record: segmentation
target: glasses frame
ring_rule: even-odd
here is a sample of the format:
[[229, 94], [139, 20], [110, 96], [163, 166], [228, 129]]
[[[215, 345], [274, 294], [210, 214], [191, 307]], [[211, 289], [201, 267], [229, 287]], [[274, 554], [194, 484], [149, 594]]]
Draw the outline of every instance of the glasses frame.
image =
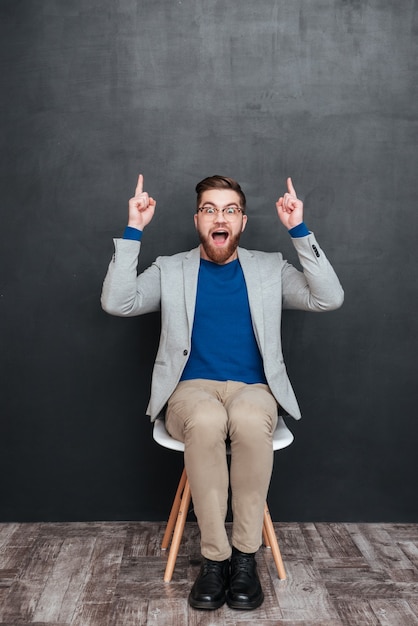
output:
[[[217, 217], [220, 212], [227, 219], [233, 218], [232, 219], [244, 214], [243, 208], [235, 205], [229, 205], [225, 207], [221, 208], [211, 205], [205, 205], [201, 207], [198, 207], [197, 212], [199, 212], [205, 217], [212, 218], [216, 215]], [[228, 213], [227, 210], [232, 209], [235, 211], [232, 213]], [[207, 212], [212, 210], [212, 213]]]

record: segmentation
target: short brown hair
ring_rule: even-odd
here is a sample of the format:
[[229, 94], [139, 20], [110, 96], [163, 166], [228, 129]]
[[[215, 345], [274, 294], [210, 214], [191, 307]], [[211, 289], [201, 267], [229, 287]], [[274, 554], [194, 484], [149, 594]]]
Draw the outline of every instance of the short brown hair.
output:
[[197, 201], [197, 209], [199, 206], [203, 192], [213, 189], [230, 189], [234, 191], [239, 195], [241, 204], [242, 212], [245, 213], [246, 209], [246, 197], [238, 182], [228, 177], [217, 175], [213, 175], [202, 180], [196, 185]]

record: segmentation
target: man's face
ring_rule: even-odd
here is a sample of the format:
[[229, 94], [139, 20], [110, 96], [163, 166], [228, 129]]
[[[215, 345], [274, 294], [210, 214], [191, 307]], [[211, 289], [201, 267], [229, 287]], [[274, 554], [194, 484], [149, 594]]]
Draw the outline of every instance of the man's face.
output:
[[225, 264], [237, 258], [237, 248], [241, 234], [244, 230], [247, 222], [247, 216], [239, 212], [235, 215], [228, 215], [226, 211], [219, 210], [228, 207], [241, 207], [240, 198], [235, 191], [227, 189], [214, 189], [203, 192], [200, 202], [200, 207], [213, 207], [215, 210], [213, 215], [207, 214], [203, 211], [199, 211], [194, 215], [195, 224], [201, 243], [201, 258], [220, 264]]

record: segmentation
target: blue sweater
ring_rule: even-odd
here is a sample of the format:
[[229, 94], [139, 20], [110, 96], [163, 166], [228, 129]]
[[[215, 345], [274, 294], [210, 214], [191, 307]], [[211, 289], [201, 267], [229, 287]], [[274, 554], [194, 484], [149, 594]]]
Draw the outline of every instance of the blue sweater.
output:
[[220, 381], [232, 380], [247, 383], [266, 383], [261, 356], [254, 335], [245, 281], [241, 266], [238, 259], [223, 265], [201, 259], [198, 280], [195, 314], [192, 333], [190, 355], [181, 379], [186, 380], [201, 378]]

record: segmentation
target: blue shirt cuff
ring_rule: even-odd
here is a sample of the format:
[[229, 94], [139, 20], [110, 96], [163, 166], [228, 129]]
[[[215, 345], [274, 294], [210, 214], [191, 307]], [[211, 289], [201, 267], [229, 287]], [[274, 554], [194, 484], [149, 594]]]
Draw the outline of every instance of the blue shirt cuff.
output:
[[128, 226], [126, 226], [123, 235], [123, 239], [128, 239], [137, 241], [141, 241], [142, 235], [142, 231], [136, 228]]
[[310, 234], [310, 232], [306, 226], [304, 222], [303, 222], [288, 230], [289, 233], [292, 238], [298, 238], [306, 236]]

